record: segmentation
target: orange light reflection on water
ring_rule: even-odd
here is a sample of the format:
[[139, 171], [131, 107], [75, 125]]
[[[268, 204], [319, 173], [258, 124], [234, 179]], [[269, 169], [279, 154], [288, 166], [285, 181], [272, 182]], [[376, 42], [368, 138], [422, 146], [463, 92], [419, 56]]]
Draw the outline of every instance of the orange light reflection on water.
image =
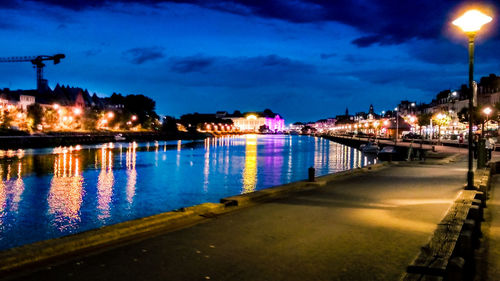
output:
[[98, 203], [97, 209], [99, 210], [98, 219], [102, 221], [110, 217], [110, 205], [112, 197], [113, 191], [114, 180], [113, 169], [113, 150], [106, 147], [102, 147], [100, 152], [101, 154], [101, 170], [98, 177], [97, 189]]
[[243, 172], [243, 188], [242, 193], [247, 193], [255, 191], [257, 180], [257, 135], [246, 135], [245, 154], [245, 164]]
[[132, 145], [128, 147], [126, 154], [127, 179], [126, 193], [127, 201], [130, 205], [131, 204], [133, 203], [133, 199], [135, 195], [136, 184], [137, 182], [136, 159], [136, 150], [137, 146], [136, 144], [132, 144]]
[[54, 160], [54, 174], [51, 180], [50, 188], [48, 198], [49, 213], [53, 216], [53, 222], [58, 230], [63, 231], [72, 228], [76, 228], [81, 219], [80, 216], [80, 209], [82, 202], [84, 192], [83, 187], [84, 180], [81, 172], [79, 155], [76, 153], [68, 153], [69, 150], [63, 149], [57, 154]]

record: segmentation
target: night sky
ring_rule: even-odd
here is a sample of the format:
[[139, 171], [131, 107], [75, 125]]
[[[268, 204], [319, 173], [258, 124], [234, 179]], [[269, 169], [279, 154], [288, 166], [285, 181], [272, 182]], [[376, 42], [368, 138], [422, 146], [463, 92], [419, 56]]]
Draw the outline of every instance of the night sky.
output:
[[[461, 2], [453, 0], [351, 0], [327, 1], [313, 0], [245, 1], [118, 1], [80, 0], [12, 1], [0, 0], [0, 57], [64, 53], [67, 57], [58, 65], [47, 64], [45, 75], [52, 89], [57, 83], [85, 88], [102, 96], [108, 96], [115, 92], [125, 94], [144, 94], [156, 100], [158, 114], [177, 116], [191, 112], [209, 113], [221, 110], [232, 111], [237, 109], [243, 111], [270, 109], [281, 114], [287, 122], [311, 121], [340, 114], [348, 107], [351, 113], [368, 110], [370, 103], [379, 111], [392, 108], [403, 98], [427, 103], [441, 90], [458, 88], [468, 80], [466, 37], [450, 24], [465, 5], [476, 1]], [[478, 36], [476, 50], [476, 79], [491, 73], [500, 74], [500, 29], [498, 25], [499, 1], [484, 2], [494, 20]], [[30, 63], [0, 63], [0, 88], [31, 89], [36, 88], [35, 73]]]

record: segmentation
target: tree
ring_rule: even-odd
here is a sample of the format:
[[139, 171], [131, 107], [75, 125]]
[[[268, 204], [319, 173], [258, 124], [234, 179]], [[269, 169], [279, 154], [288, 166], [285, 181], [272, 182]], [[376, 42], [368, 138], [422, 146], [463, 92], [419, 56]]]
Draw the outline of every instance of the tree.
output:
[[430, 123], [431, 117], [432, 119], [432, 114], [428, 113], [425, 113], [418, 116], [418, 121], [417, 121], [420, 128], [420, 135], [422, 135], [422, 127], [424, 126], [428, 126]]
[[177, 125], [177, 121], [174, 117], [168, 116], [166, 116], [163, 120], [161, 131], [163, 132], [170, 133], [174, 133], [178, 132]]
[[[476, 124], [480, 124], [485, 121], [485, 117], [476, 106], [475, 108], [474, 106], [472, 114], [474, 123]], [[469, 121], [469, 117], [468, 108], [464, 107], [466, 108], [462, 108], [457, 114], [458, 117], [460, 122], [467, 122]]]
[[2, 122], [0, 128], [3, 129], [9, 129], [13, 120], [13, 119], [9, 111], [5, 110], [1, 116], [2, 117], [1, 120]]
[[269, 109], [265, 109], [263, 112], [264, 116], [269, 117], [274, 117], [275, 114], [274, 114], [272, 110]]
[[436, 124], [438, 127], [438, 137], [440, 137], [441, 131], [441, 126], [445, 126], [449, 124], [451, 120], [451, 118], [450, 116], [445, 114], [440, 113], [436, 115], [432, 117], [432, 119], [435, 125]]
[[259, 132], [261, 133], [265, 133], [269, 132], [269, 127], [266, 125], [261, 125], [259, 128]]
[[83, 124], [83, 128], [86, 130], [92, 131], [96, 130], [98, 119], [99, 121], [99, 114], [98, 110], [92, 109], [86, 109], [85, 112], [83, 120], [84, 120]]
[[29, 105], [27, 108], [28, 116], [32, 121], [32, 129], [34, 130], [42, 123], [43, 115], [44, 115], [43, 108], [37, 103], [36, 103]]
[[155, 101], [143, 95], [126, 95], [124, 102], [124, 109], [128, 112], [137, 116], [139, 122], [143, 128], [147, 129], [151, 129], [155, 125], [156, 121], [159, 117], [155, 111]]

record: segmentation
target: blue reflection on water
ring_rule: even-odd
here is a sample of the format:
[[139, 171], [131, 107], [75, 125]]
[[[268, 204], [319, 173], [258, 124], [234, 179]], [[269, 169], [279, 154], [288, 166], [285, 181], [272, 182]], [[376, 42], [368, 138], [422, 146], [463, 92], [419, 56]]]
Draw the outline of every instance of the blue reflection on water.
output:
[[179, 141], [140, 143], [121, 143], [92, 146], [41, 149], [0, 153], [0, 250], [38, 241], [62, 236], [205, 202], [218, 202], [220, 198], [249, 192], [307, 178], [307, 167], [315, 166], [317, 176], [363, 166], [375, 162], [357, 150], [319, 138], [303, 136], [265, 135], [247, 135], [245, 136], [216, 138], [195, 142]]

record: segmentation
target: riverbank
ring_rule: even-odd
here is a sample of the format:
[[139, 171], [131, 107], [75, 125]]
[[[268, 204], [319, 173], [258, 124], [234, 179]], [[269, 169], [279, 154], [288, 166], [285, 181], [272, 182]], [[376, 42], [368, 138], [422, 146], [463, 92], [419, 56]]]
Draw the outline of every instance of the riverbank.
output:
[[172, 133], [142, 132], [108, 132], [104, 133], [54, 133], [43, 135], [11, 136], [0, 136], [0, 149], [15, 149], [38, 148], [64, 146], [93, 144], [120, 141], [135, 142], [161, 140], [190, 140], [203, 139], [212, 135], [211, 134], [182, 132]]
[[[307, 191], [287, 193], [260, 201], [251, 208], [233, 207], [217, 204], [204, 209], [203, 213], [192, 214], [202, 224], [172, 232], [165, 228], [156, 231], [151, 239], [139, 238], [143, 241], [129, 240], [124, 248], [116, 244], [99, 247], [100, 253], [87, 256], [87, 251], [64, 256], [64, 264], [60, 257], [27, 274], [18, 276], [19, 280], [63, 280], [70, 276], [76, 280], [104, 280], [109, 279], [134, 280], [140, 277], [155, 280], [195, 280], [199, 279], [230, 280], [279, 280], [330, 279], [334, 277], [343, 280], [397, 280], [420, 247], [432, 232], [465, 180], [463, 170], [464, 162], [455, 162], [447, 165], [428, 165], [424, 166], [408, 163], [402, 166], [393, 164], [390, 169], [365, 168], [321, 178], [313, 184], [302, 183]], [[187, 207], [183, 212], [194, 212]], [[48, 265], [55, 261], [58, 265]]]

